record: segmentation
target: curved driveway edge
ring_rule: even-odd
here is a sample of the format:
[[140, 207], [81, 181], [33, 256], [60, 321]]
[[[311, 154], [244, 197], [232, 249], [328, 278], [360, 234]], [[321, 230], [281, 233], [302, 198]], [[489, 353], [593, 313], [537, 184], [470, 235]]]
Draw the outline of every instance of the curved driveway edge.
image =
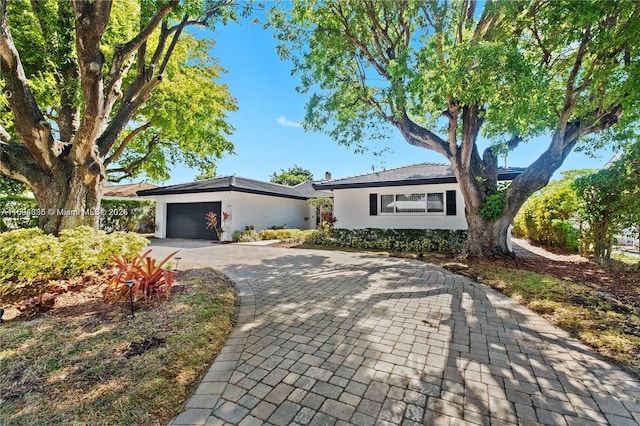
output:
[[476, 425], [536, 425], [640, 425], [640, 381], [597, 354], [533, 312], [487, 286], [418, 261], [350, 253], [171, 241], [155, 241], [152, 246], [157, 256], [181, 246], [182, 262], [215, 267], [235, 281], [240, 297], [240, 311], [231, 336], [191, 398], [170, 425], [266, 424], [357, 425]]

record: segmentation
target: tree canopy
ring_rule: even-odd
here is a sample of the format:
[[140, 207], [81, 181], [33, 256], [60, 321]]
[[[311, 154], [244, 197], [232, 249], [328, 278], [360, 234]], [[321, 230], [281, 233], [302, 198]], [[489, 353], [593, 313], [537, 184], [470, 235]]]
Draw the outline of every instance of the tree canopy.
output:
[[136, 123], [135, 127], [130, 125], [128, 132], [112, 149], [105, 159], [106, 172], [109, 180], [116, 181], [136, 177], [141, 174], [155, 181], [168, 180], [171, 166], [179, 162], [202, 173], [215, 167], [215, 161], [227, 153], [233, 153], [233, 144], [226, 138], [235, 130], [227, 121], [227, 112], [237, 110], [237, 104], [230, 94], [228, 86], [218, 83], [224, 70], [211, 55], [216, 43], [206, 39], [197, 39], [189, 34], [184, 34], [167, 66], [166, 78], [133, 118], [131, 123]]
[[223, 70], [207, 54], [210, 44], [185, 32], [188, 26], [212, 26], [234, 18], [238, 8], [232, 0], [100, 1], [14, 1], [0, 0], [0, 75], [4, 87], [0, 101], [0, 173], [29, 185], [40, 205], [48, 214], [40, 217], [40, 226], [50, 232], [83, 224], [97, 224], [97, 217], [90, 214], [99, 207], [101, 193], [108, 174], [114, 180], [144, 172], [154, 179], [167, 178], [167, 165], [179, 161], [208, 170], [208, 163], [233, 148], [226, 136], [233, 130], [226, 122], [226, 112], [237, 108], [226, 87], [215, 82]]
[[[295, 0], [289, 10], [274, 9], [271, 14], [281, 57], [291, 60], [303, 94], [311, 94], [304, 123], [308, 129], [328, 132], [338, 143], [358, 147], [385, 136], [394, 126], [408, 143], [440, 153], [450, 161], [465, 200], [469, 235], [468, 251], [475, 255], [496, 248], [507, 250], [506, 234], [509, 224], [527, 197], [544, 186], [579, 142], [590, 146], [633, 133], [637, 129], [640, 95], [640, 26], [640, 3], [635, 1], [584, 1], [577, 7], [573, 1], [403, 1], [381, 2], [373, 0]], [[484, 219], [478, 215], [486, 201], [497, 193], [498, 157], [538, 137], [546, 139], [546, 148], [503, 193], [504, 207], [501, 218]], [[478, 145], [481, 136], [491, 141], [485, 150]]]
[[280, 173], [274, 172], [271, 176], [270, 182], [290, 186], [294, 186], [304, 182], [313, 180], [313, 174], [310, 170], [302, 168], [301, 166], [295, 165], [286, 170], [282, 169]]

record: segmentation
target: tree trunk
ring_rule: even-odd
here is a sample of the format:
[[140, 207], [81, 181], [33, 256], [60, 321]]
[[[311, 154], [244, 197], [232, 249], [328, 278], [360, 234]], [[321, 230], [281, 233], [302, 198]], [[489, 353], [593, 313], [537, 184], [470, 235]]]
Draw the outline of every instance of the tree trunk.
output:
[[39, 225], [45, 232], [58, 235], [61, 230], [74, 228], [83, 225], [89, 226], [97, 230], [99, 225], [100, 203], [104, 180], [90, 172], [90, 167], [73, 167], [69, 166], [57, 169], [54, 173], [45, 177], [35, 185], [31, 185], [34, 195], [38, 202], [40, 209]]
[[512, 255], [513, 253], [508, 244], [508, 240], [510, 221], [503, 218], [494, 221], [486, 220], [477, 215], [467, 215], [468, 231], [467, 251], [469, 255], [474, 256], [493, 254], [500, 255]]
[[613, 237], [610, 232], [611, 224], [610, 216], [608, 214], [603, 216], [603, 220], [599, 223], [594, 223], [592, 229], [590, 229], [593, 240], [593, 254], [595, 262], [602, 266], [606, 266], [610, 261]]

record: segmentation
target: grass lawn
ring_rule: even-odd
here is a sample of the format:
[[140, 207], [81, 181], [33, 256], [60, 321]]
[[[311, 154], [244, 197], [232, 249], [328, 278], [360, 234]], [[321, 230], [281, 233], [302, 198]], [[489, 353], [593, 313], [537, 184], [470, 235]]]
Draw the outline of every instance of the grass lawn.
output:
[[192, 270], [179, 273], [170, 299], [139, 308], [131, 319], [128, 301], [109, 306], [102, 302], [99, 289], [89, 287], [84, 292], [84, 300], [69, 307], [51, 310], [34, 319], [25, 320], [15, 319], [7, 321], [0, 326], [0, 425], [48, 424], [81, 425], [163, 425], [175, 415], [194, 389], [208, 365], [222, 347], [232, 326], [232, 318], [235, 312], [235, 294], [232, 286], [223, 275], [209, 268]]
[[636, 306], [630, 305], [608, 295], [604, 295], [588, 286], [577, 282], [562, 280], [554, 276], [528, 271], [513, 269], [502, 266], [491, 266], [483, 265], [481, 269], [477, 266], [471, 268], [471, 272], [483, 278], [482, 282], [497, 289], [538, 313], [559, 327], [570, 332], [600, 353], [624, 365], [638, 376], [640, 372], [640, 309]]

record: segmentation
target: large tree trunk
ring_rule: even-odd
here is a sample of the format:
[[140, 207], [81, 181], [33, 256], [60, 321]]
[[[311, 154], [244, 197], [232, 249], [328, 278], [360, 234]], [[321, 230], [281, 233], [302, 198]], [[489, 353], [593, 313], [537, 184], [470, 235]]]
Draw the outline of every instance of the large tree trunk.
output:
[[512, 255], [512, 250], [509, 246], [508, 242], [510, 221], [503, 218], [494, 221], [486, 220], [477, 215], [467, 215], [468, 233], [467, 250], [469, 254], [474, 255], [493, 253], [499, 255]]
[[99, 224], [100, 203], [104, 181], [104, 176], [92, 173], [97, 167], [95, 161], [89, 165], [72, 167], [71, 165], [62, 163], [52, 173], [42, 177], [39, 181], [31, 186], [40, 208], [39, 226], [46, 232], [58, 235], [61, 230], [74, 228], [78, 226], [85, 225], [97, 229]]

